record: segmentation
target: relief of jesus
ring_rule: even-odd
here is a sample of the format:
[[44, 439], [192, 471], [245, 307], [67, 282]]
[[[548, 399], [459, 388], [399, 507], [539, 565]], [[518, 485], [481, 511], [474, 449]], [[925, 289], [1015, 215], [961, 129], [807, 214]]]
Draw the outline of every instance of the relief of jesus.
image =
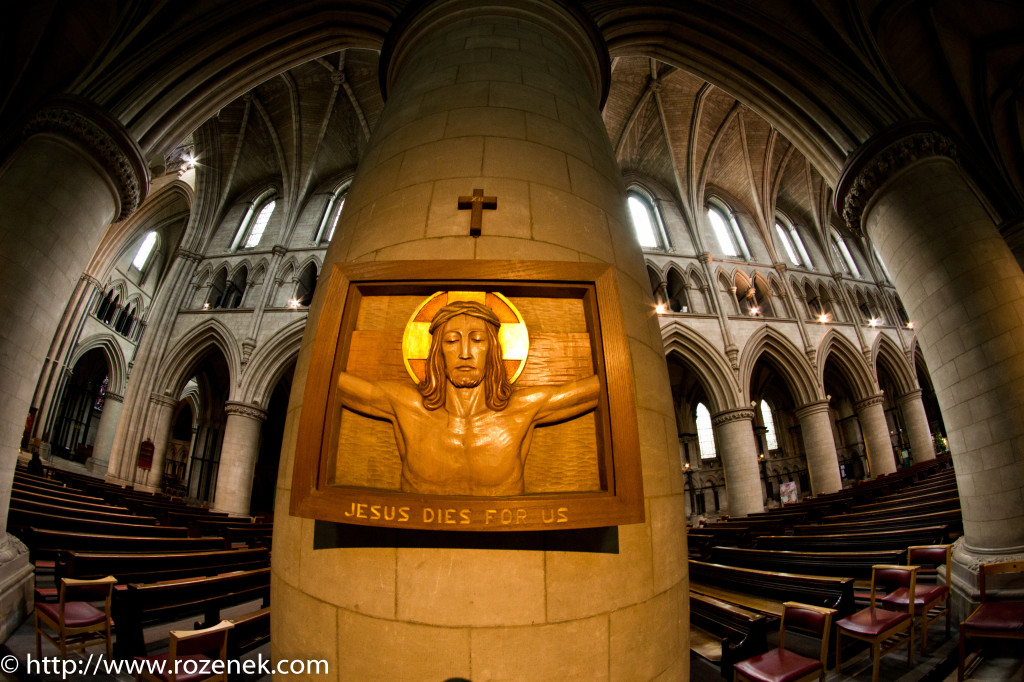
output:
[[424, 379], [418, 384], [400, 381], [368, 381], [348, 373], [340, 372], [337, 384], [341, 405], [362, 415], [388, 420], [393, 423], [399, 455], [402, 462], [401, 489], [407, 492], [444, 495], [500, 496], [524, 494], [524, 469], [535, 426], [555, 423], [583, 415], [597, 406], [601, 387], [596, 375], [557, 385], [513, 387], [507, 375], [498, 333], [501, 321], [489, 306], [473, 301], [455, 301], [437, 310], [428, 327], [431, 338]]

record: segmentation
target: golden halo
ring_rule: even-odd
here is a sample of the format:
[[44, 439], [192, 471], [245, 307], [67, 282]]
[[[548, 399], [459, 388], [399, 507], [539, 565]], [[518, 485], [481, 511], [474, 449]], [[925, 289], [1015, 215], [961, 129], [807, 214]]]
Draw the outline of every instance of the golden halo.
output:
[[430, 322], [439, 309], [455, 301], [474, 301], [488, 306], [497, 316], [501, 322], [498, 335], [502, 347], [506, 373], [511, 384], [516, 381], [525, 367], [529, 349], [529, 339], [527, 327], [517, 308], [504, 296], [498, 292], [450, 291], [438, 291], [426, 298], [416, 309], [407, 323], [403, 335], [402, 350], [405, 367], [415, 383], [420, 383], [426, 372], [426, 362], [431, 342], [429, 330]]

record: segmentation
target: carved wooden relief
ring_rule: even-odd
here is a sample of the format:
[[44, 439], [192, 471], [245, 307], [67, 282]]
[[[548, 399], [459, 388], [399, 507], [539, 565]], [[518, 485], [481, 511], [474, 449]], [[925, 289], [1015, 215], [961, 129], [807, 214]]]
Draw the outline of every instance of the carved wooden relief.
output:
[[643, 506], [632, 377], [613, 271], [608, 266], [572, 263], [507, 263], [478, 261], [376, 263], [334, 266], [316, 334], [303, 407], [294, 473], [291, 512], [299, 516], [366, 525], [459, 530], [521, 530], [588, 527], [643, 521]]

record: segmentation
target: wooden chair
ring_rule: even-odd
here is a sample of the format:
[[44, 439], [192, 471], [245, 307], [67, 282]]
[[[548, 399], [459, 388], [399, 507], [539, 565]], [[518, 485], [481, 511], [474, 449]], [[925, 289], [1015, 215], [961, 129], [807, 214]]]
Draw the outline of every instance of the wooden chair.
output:
[[[230, 620], [222, 620], [217, 624], [208, 628], [193, 631], [173, 630], [169, 632], [169, 649], [167, 654], [146, 656], [135, 658], [143, 664], [136, 676], [136, 682], [147, 680], [154, 682], [227, 682], [226, 660], [229, 630], [234, 626]], [[219, 672], [213, 673], [211, 661], [221, 661], [224, 666]]]
[[[34, 617], [37, 658], [41, 656], [41, 637], [45, 638], [59, 648], [62, 659], [66, 657], [68, 652], [105, 642], [107, 658], [111, 657], [111, 626], [110, 615], [112, 590], [117, 581], [113, 575], [91, 580], [61, 579], [58, 603], [35, 603]], [[97, 608], [93, 603], [103, 601], [103, 609]]]
[[908, 666], [913, 667], [913, 638], [915, 602], [908, 599], [906, 611], [893, 611], [876, 606], [876, 601], [882, 603], [878, 596], [879, 588], [905, 588], [908, 593], [916, 594], [917, 566], [877, 565], [873, 567], [870, 600], [870, 606], [836, 622], [837, 638], [836, 672], [841, 673], [842, 640], [844, 636], [869, 643], [873, 663], [872, 682], [877, 682], [881, 655], [906, 642], [908, 650]]
[[980, 650], [972, 655], [968, 661], [966, 655], [966, 638], [1024, 639], [1024, 600], [998, 600], [987, 593], [988, 576], [1011, 573], [1024, 573], [1024, 561], [1004, 561], [982, 565], [979, 578], [981, 604], [960, 624], [959, 637], [959, 649], [958, 680], [964, 680], [965, 670], [980, 659]]
[[[833, 609], [789, 601], [784, 603], [782, 619], [780, 623], [778, 647], [766, 653], [741, 661], [734, 666], [734, 682], [809, 682], [815, 679], [824, 681], [827, 670], [828, 643], [833, 618], [837, 611]], [[821, 639], [820, 655], [818, 659], [809, 658], [785, 648], [785, 636], [787, 628], [811, 633]]]
[[[939, 583], [937, 571], [934, 583], [922, 582], [920, 574], [916, 585], [914, 613], [921, 615], [921, 650], [923, 655], [927, 645], [928, 627], [941, 616], [945, 614], [946, 636], [949, 637], [951, 626], [951, 610], [949, 602], [950, 590], [952, 543], [942, 545], [921, 545], [908, 547], [907, 564], [938, 569], [939, 565], [945, 567], [945, 579], [943, 583]], [[906, 610], [908, 601], [908, 589], [900, 588], [882, 598], [883, 605], [898, 610]]]

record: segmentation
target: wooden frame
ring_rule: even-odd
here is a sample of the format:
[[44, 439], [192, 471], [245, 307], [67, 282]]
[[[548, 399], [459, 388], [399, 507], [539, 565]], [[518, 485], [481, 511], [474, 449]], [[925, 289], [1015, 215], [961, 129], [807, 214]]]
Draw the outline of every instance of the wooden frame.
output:
[[[455, 261], [398, 261], [334, 265], [321, 285], [328, 288], [319, 311], [301, 413], [294, 466], [290, 510], [295, 516], [362, 525], [461, 531], [519, 531], [597, 527], [642, 522], [644, 517], [640, 456], [632, 370], [614, 269], [610, 265], [566, 262]], [[568, 492], [555, 491], [506, 496], [439, 495], [338, 483], [338, 449], [343, 413], [336, 379], [343, 370], [350, 371], [349, 354], [362, 306], [374, 296], [422, 298], [438, 291], [496, 292], [519, 300], [567, 300], [582, 310], [593, 370], [600, 383], [600, 395], [592, 416], [597, 468], [598, 489]], [[386, 361], [393, 365], [398, 360], [389, 356]]]

